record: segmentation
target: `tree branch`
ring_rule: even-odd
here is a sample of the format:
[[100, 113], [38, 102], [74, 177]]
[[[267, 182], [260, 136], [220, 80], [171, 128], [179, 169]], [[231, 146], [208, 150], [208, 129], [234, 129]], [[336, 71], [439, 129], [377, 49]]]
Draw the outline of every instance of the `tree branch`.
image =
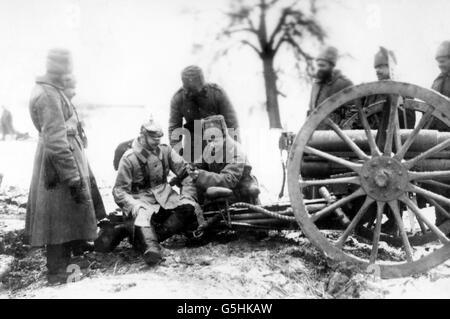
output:
[[289, 13], [289, 12], [288, 8], [284, 8], [282, 12], [282, 14], [275, 28], [270, 37], [269, 41], [269, 45], [272, 46], [276, 36], [282, 29], [283, 25], [285, 24], [286, 18]]
[[241, 40], [241, 42], [242, 44], [250, 46], [260, 57], [262, 55], [262, 51], [255, 46], [255, 45], [250, 42], [246, 40]]
[[245, 32], [249, 32], [257, 35], [258, 34], [257, 30], [256, 30], [252, 28], [238, 28], [240, 29], [229, 30], [225, 30], [223, 33], [228, 36], [234, 33]]

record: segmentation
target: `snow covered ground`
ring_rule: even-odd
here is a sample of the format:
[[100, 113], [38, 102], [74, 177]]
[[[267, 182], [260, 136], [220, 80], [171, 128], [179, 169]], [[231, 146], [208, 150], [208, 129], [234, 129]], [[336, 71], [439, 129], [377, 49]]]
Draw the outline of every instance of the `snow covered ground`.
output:
[[[81, 281], [57, 287], [46, 287], [44, 272], [44, 260], [41, 251], [29, 251], [19, 263], [18, 269], [25, 269], [29, 276], [19, 289], [11, 290], [0, 287], [0, 297], [67, 298], [246, 298], [344, 298], [350, 297], [371, 298], [450, 298], [450, 261], [421, 276], [391, 280], [376, 280], [362, 274], [348, 274], [346, 270], [329, 267], [319, 253], [299, 232], [289, 233], [275, 233], [267, 237], [260, 238], [249, 235], [219, 240], [200, 247], [187, 247], [176, 241], [163, 244], [165, 261], [157, 267], [149, 269], [125, 242], [112, 254], [93, 254], [89, 256], [90, 270]], [[86, 129], [89, 139], [88, 156], [99, 183], [108, 212], [116, 209], [110, 192], [115, 176], [112, 164], [113, 153], [117, 144], [137, 135], [141, 123], [152, 112], [157, 118], [159, 113], [142, 107], [106, 107], [93, 110], [84, 110]], [[23, 206], [29, 186], [36, 143], [36, 134], [28, 119], [28, 112], [24, 109], [16, 113], [17, 129], [31, 133], [32, 139], [24, 141], [0, 141], [0, 171], [4, 176], [0, 191], [13, 191], [21, 195], [18, 205], [3, 205], [0, 214], [0, 233], [7, 233], [24, 227], [24, 210]], [[281, 185], [281, 168], [278, 150], [278, 132], [261, 133], [256, 122], [243, 135], [255, 173], [262, 185], [264, 201], [274, 201]], [[167, 119], [162, 116], [161, 125], [166, 126]]]

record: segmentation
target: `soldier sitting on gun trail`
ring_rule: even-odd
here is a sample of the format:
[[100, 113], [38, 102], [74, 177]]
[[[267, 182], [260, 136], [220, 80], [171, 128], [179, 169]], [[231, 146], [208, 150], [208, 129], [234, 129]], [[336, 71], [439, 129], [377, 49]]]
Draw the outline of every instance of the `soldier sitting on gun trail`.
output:
[[[140, 136], [133, 141], [132, 148], [125, 153], [120, 161], [118, 173], [113, 192], [114, 199], [124, 212], [132, 220], [131, 231], [133, 235], [133, 243], [136, 249], [141, 252], [146, 263], [152, 265], [161, 260], [161, 249], [159, 243], [173, 235], [184, 231], [187, 225], [193, 225], [194, 230], [196, 226], [195, 208], [200, 208], [196, 202], [196, 189], [188, 172], [189, 166], [170, 146], [159, 143], [163, 133], [161, 127], [151, 119], [141, 126]], [[181, 179], [181, 194], [177, 193], [166, 181], [170, 170]], [[117, 238], [113, 241], [118, 244]]]
[[252, 168], [247, 159], [246, 155], [243, 151], [241, 145], [232, 138], [228, 133], [225, 121], [223, 115], [213, 115], [202, 120], [203, 138], [208, 142], [203, 152], [202, 162], [195, 165], [197, 169], [191, 170], [190, 175], [199, 189], [199, 195], [206, 191], [206, 194], [210, 193], [226, 191], [223, 188], [231, 190], [233, 195], [229, 200], [233, 202], [240, 201], [256, 204], [260, 203], [258, 198], [259, 192], [258, 184], [255, 177], [250, 174]]

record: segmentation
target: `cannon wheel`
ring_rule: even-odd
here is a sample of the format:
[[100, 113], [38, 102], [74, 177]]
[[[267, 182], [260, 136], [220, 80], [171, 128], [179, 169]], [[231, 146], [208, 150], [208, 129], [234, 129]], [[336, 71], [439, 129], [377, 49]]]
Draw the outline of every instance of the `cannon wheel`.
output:
[[[402, 277], [424, 272], [442, 263], [450, 257], [450, 242], [446, 235], [430, 221], [409, 197], [409, 193], [415, 193], [434, 201], [450, 205], [450, 199], [415, 185], [414, 182], [450, 176], [450, 171], [415, 172], [410, 169], [420, 161], [450, 146], [450, 138], [411, 159], [405, 161], [404, 156], [422, 128], [424, 128], [432, 117], [443, 119], [450, 119], [450, 99], [436, 92], [412, 84], [390, 81], [380, 81], [347, 88], [325, 100], [310, 116], [295, 138], [289, 155], [288, 170], [288, 181], [289, 195], [295, 216], [302, 230], [312, 243], [333, 260], [351, 262], [368, 271], [376, 270], [382, 278]], [[391, 104], [388, 125], [384, 146], [380, 151], [371, 132], [360, 98], [376, 94], [387, 94], [391, 96], [408, 96], [418, 100], [425, 107], [423, 116], [402, 146], [397, 132], [399, 128], [397, 112], [399, 108], [395, 102]], [[382, 219], [385, 206], [390, 208], [395, 218], [398, 227], [406, 258], [405, 262], [386, 262], [379, 260], [378, 255]], [[338, 184], [350, 184], [357, 185], [357, 190], [314, 214], [310, 215], [305, 207], [302, 188], [313, 185]], [[414, 214], [420, 225], [425, 225], [441, 243], [437, 249], [425, 256], [414, 256], [414, 249], [411, 245], [402, 220], [399, 203], [406, 205]], [[370, 155], [363, 152], [346, 134], [338, 125], [328, 118], [331, 113], [343, 105], [355, 100], [370, 149]], [[321, 233], [315, 224], [316, 220], [328, 215], [334, 210], [359, 197], [365, 197], [364, 202], [350, 224], [335, 242]], [[376, 223], [371, 244], [371, 252], [368, 258], [357, 257], [345, 250], [344, 244], [371, 205], [376, 205]], [[311, 154], [346, 167], [354, 172], [355, 176], [309, 181], [302, 180], [300, 172], [304, 153]], [[360, 160], [353, 162], [307, 146], [308, 142], [316, 129], [324, 121], [353, 151]], [[393, 144], [398, 151], [393, 154]], [[384, 174], [388, 169], [390, 174]]]
[[[436, 240], [436, 236], [433, 232], [429, 231], [427, 232], [421, 232], [408, 236], [410, 244], [414, 246], [420, 246]], [[424, 114], [427, 112], [429, 106], [423, 102], [407, 98], [404, 102], [404, 108], [420, 112]], [[383, 110], [383, 106], [384, 100], [367, 106], [363, 109], [370, 123], [370, 117], [374, 115], [379, 115]], [[381, 233], [380, 236], [380, 240], [384, 241], [394, 246], [402, 246], [402, 239], [397, 236], [389, 235]], [[340, 125], [343, 130], [351, 129], [356, 122], [359, 121], [359, 114], [355, 113], [346, 120]], [[373, 239], [373, 231], [364, 227], [360, 227], [357, 231], [358, 235], [369, 240]], [[439, 226], [439, 229], [446, 235], [450, 234], [450, 219]], [[437, 112], [434, 116], [450, 127], [450, 119]], [[426, 128], [425, 124], [424, 128]]]

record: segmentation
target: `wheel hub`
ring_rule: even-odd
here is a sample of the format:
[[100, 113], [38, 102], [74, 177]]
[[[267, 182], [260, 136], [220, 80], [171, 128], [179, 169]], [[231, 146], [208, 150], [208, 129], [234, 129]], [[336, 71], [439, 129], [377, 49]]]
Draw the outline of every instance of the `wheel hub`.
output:
[[367, 161], [363, 166], [361, 173], [361, 185], [368, 195], [374, 199], [380, 201], [385, 201], [385, 202], [397, 199], [404, 193], [408, 180], [408, 176], [406, 168], [398, 161], [390, 157], [384, 156], [379, 157], [375, 157]]

